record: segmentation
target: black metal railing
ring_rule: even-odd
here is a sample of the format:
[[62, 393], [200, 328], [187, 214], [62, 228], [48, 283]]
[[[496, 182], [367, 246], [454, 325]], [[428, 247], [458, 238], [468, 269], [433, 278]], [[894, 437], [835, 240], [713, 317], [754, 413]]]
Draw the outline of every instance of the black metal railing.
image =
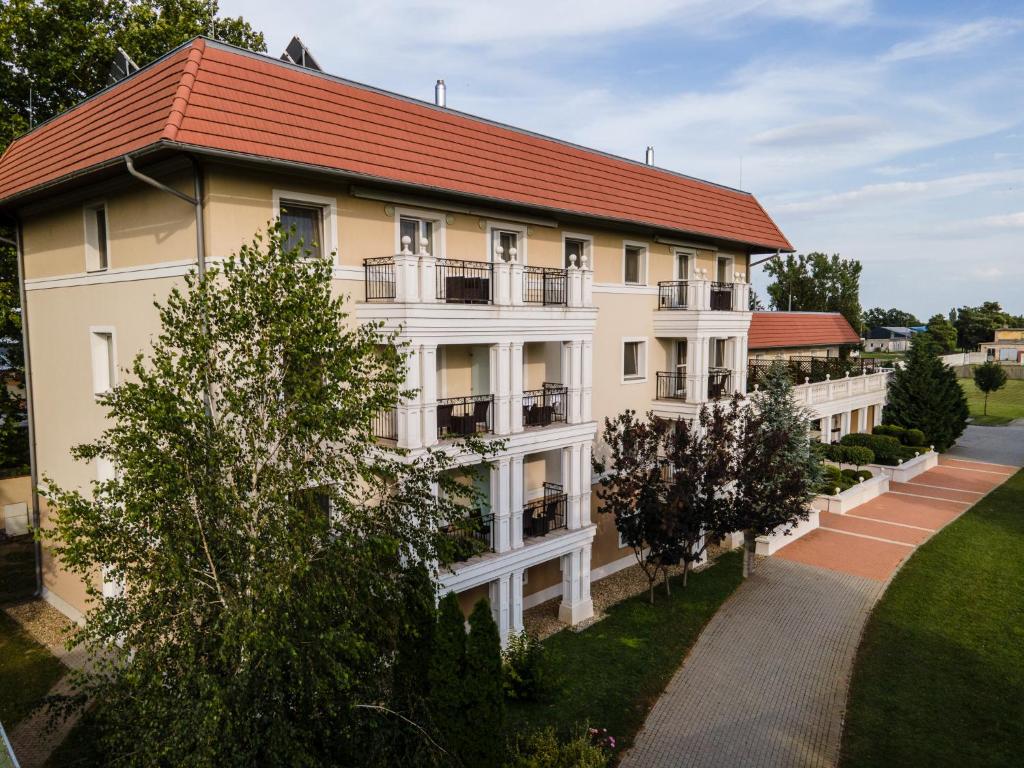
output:
[[394, 301], [396, 297], [396, 287], [394, 258], [389, 256], [369, 258], [363, 260], [364, 271], [365, 301], [370, 302], [387, 302]]
[[540, 389], [523, 391], [523, 427], [534, 427], [547, 426], [553, 423], [565, 423], [567, 419], [567, 410], [568, 388], [560, 384], [545, 382]]
[[567, 273], [566, 269], [532, 266], [523, 266], [523, 302], [529, 304], [539, 304], [547, 306], [566, 305], [568, 292]]
[[476, 513], [450, 524], [444, 528], [444, 532], [453, 545], [453, 561], [461, 562], [494, 549], [493, 534], [493, 513]]
[[658, 293], [659, 297], [658, 308], [662, 310], [688, 309], [688, 282], [681, 280], [675, 280], [673, 281], [660, 281], [658, 284]]
[[776, 361], [764, 361], [748, 360], [747, 392], [754, 391], [755, 385], [762, 386], [769, 371], [775, 362], [781, 362], [793, 384], [816, 383], [829, 379], [836, 380], [845, 378], [848, 372], [850, 376], [868, 375], [880, 372], [885, 366], [883, 361], [872, 358], [854, 358], [793, 356], [786, 360]]
[[493, 394], [440, 399], [437, 405], [437, 430], [439, 439], [467, 436], [483, 433], [491, 433], [493, 429], [492, 415], [493, 411]]
[[710, 309], [718, 311], [733, 311], [733, 284], [722, 282], [712, 282], [710, 286]]
[[708, 379], [708, 398], [711, 400], [716, 400], [726, 396], [730, 393], [730, 386], [731, 372], [727, 369], [713, 369], [709, 372]]
[[686, 376], [685, 369], [682, 370], [673, 372], [657, 372], [656, 377], [657, 384], [656, 395], [657, 399], [686, 400]]
[[438, 259], [436, 263], [436, 299], [448, 303], [477, 304], [487, 304], [492, 302], [493, 266], [490, 262], [482, 262], [451, 259]]
[[545, 536], [552, 531], [567, 527], [566, 515], [567, 497], [560, 484], [545, 482], [543, 485], [544, 497], [524, 505], [522, 520], [524, 538]]
[[374, 417], [372, 426], [376, 438], [388, 440], [397, 440], [398, 436], [397, 421], [397, 411], [394, 409], [378, 412]]

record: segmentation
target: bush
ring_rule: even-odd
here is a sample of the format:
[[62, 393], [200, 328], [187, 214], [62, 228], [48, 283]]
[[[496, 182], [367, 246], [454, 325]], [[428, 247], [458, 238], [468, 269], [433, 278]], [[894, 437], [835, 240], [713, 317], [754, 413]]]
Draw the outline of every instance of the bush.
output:
[[873, 452], [868, 448], [860, 446], [836, 444], [823, 445], [822, 453], [828, 460], [840, 463], [853, 464], [857, 466], [873, 463], [875, 458]]
[[927, 442], [925, 434], [921, 430], [912, 428], [905, 431], [902, 441], [905, 445], [912, 446], [919, 446], [924, 444]]
[[889, 435], [875, 434], [856, 433], [845, 435], [840, 441], [843, 446], [856, 446], [870, 449], [874, 455], [874, 463], [886, 465], [895, 465], [903, 456], [903, 446], [897, 438]]
[[879, 424], [873, 428], [873, 434], [878, 435], [894, 437], [898, 439], [902, 438], [906, 431], [904, 427], [896, 425]]
[[505, 694], [510, 700], [537, 701], [549, 686], [550, 680], [548, 665], [544, 647], [541, 641], [525, 632], [510, 635], [506, 649], [502, 652], [504, 688]]
[[505, 768], [606, 768], [609, 761], [608, 749], [614, 748], [614, 738], [603, 736], [599, 731], [580, 729], [568, 742], [558, 742], [553, 726], [520, 740], [514, 749], [510, 760], [505, 764]]
[[878, 435], [896, 437], [904, 446], [917, 446], [926, 443], [926, 436], [920, 429], [912, 428], [906, 428], [896, 425], [889, 425], [883, 424], [874, 428], [873, 434]]

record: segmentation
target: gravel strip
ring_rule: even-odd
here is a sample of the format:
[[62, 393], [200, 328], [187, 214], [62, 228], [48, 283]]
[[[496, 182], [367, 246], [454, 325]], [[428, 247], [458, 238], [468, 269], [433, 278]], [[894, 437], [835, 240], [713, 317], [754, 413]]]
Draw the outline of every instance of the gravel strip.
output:
[[64, 643], [74, 630], [74, 625], [62, 614], [45, 601], [36, 599], [4, 607], [5, 612], [20, 625], [38, 642], [44, 645], [60, 658], [67, 654]]

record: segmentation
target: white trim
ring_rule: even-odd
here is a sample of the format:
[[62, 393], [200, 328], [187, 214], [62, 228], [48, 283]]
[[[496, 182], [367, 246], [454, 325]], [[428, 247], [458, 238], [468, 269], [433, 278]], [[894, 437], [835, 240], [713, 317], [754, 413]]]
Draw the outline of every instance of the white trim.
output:
[[528, 239], [528, 225], [504, 221], [486, 220], [486, 238], [485, 242], [486, 256], [485, 261], [493, 264], [493, 240], [495, 231], [514, 232], [517, 236], [517, 264], [527, 265]]
[[718, 264], [720, 260], [725, 259], [730, 263], [726, 270], [726, 279], [721, 282], [732, 283], [736, 282], [735, 274], [736, 266], [736, 256], [719, 252], [715, 256], [715, 271], [713, 277], [713, 281], [718, 281]]
[[[402, 216], [410, 218], [429, 221], [434, 225], [433, 251], [430, 255], [436, 258], [444, 258], [446, 250], [446, 212], [422, 208], [404, 207], [395, 206], [393, 215], [395, 232], [394, 247], [394, 254], [402, 252], [401, 241], [401, 228], [400, 224]], [[419, 253], [419, 243], [411, 243], [411, 251], [415, 254]]]
[[[85, 273], [103, 273], [108, 271], [111, 266], [110, 227], [109, 207], [105, 199], [91, 200], [83, 205], [84, 246], [85, 252]], [[104, 211], [105, 229], [105, 245], [107, 260], [107, 265], [103, 267], [99, 266], [99, 252], [95, 212], [100, 210]]]
[[[117, 386], [117, 335], [115, 326], [89, 326], [90, 358], [91, 362], [93, 394], [97, 396], [108, 392]], [[107, 369], [101, 372], [101, 366]], [[103, 387], [104, 380], [108, 386]]]
[[276, 189], [272, 190], [272, 215], [275, 220], [280, 220], [280, 205], [282, 199], [301, 204], [308, 204], [321, 207], [323, 211], [323, 230], [326, 242], [321, 244], [324, 256], [329, 256], [336, 265], [340, 260], [338, 244], [337, 209], [336, 197], [316, 195], [296, 191]]
[[[680, 281], [687, 281], [691, 279], [690, 275], [692, 274], [696, 262], [697, 254], [695, 249], [684, 247], [673, 247], [671, 250], [673, 267], [673, 279]], [[681, 276], [678, 272], [678, 256], [681, 254], [686, 254], [688, 263], [688, 274]]]
[[41, 597], [53, 607], [73, 622], [79, 625], [84, 625], [85, 622], [83, 614], [63, 599], [44, 586], [41, 592]]
[[[643, 383], [648, 380], [648, 337], [644, 336], [629, 336], [622, 337], [620, 347], [620, 379], [622, 384], [630, 384]], [[638, 366], [640, 374], [634, 377], [627, 377], [624, 372], [625, 352], [625, 348], [628, 343], [640, 343]]]
[[527, 610], [538, 605], [561, 596], [564, 589], [560, 581], [558, 583], [523, 597], [523, 610]]
[[[570, 239], [584, 241], [585, 245], [584, 251], [585, 259], [592, 271], [594, 267], [594, 253], [593, 236], [581, 233], [562, 231], [561, 244], [561, 259], [563, 268], [569, 266], [566, 264], [565, 249], [566, 240]], [[582, 264], [577, 264], [576, 267], [582, 267]]]
[[195, 260], [182, 262], [170, 262], [162, 264], [132, 267], [94, 272], [84, 272], [62, 276], [35, 278], [25, 280], [26, 291], [109, 283], [129, 282], [150, 279], [167, 278], [183, 276], [196, 269]]
[[659, 293], [657, 286], [636, 285], [627, 285], [615, 283], [594, 283], [593, 288], [593, 293], [608, 294], [624, 294], [647, 295], [655, 296]]
[[[622, 268], [621, 270], [622, 284], [628, 286], [647, 286], [648, 282], [650, 251], [650, 245], [642, 241], [623, 240], [622, 244], [621, 261]], [[640, 281], [637, 283], [629, 283], [626, 279], [626, 254], [627, 248], [640, 248], [643, 252], [640, 267]]]

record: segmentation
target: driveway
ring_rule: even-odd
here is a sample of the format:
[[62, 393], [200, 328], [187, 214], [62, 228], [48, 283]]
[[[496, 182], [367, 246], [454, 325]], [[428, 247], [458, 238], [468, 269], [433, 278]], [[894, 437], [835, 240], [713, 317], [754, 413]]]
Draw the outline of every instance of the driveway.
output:
[[938, 466], [905, 483], [892, 483], [890, 492], [843, 515], [821, 513], [820, 527], [783, 548], [762, 563], [713, 618], [651, 712], [633, 748], [621, 763], [627, 768], [712, 767], [829, 768], [837, 763], [850, 673], [864, 623], [893, 574], [918, 546], [1014, 473], [1016, 468], [946, 455]]
[[1024, 420], [1019, 419], [1007, 426], [990, 427], [969, 425], [955, 447], [949, 450], [945, 455], [951, 457], [1015, 466], [1024, 466]]

